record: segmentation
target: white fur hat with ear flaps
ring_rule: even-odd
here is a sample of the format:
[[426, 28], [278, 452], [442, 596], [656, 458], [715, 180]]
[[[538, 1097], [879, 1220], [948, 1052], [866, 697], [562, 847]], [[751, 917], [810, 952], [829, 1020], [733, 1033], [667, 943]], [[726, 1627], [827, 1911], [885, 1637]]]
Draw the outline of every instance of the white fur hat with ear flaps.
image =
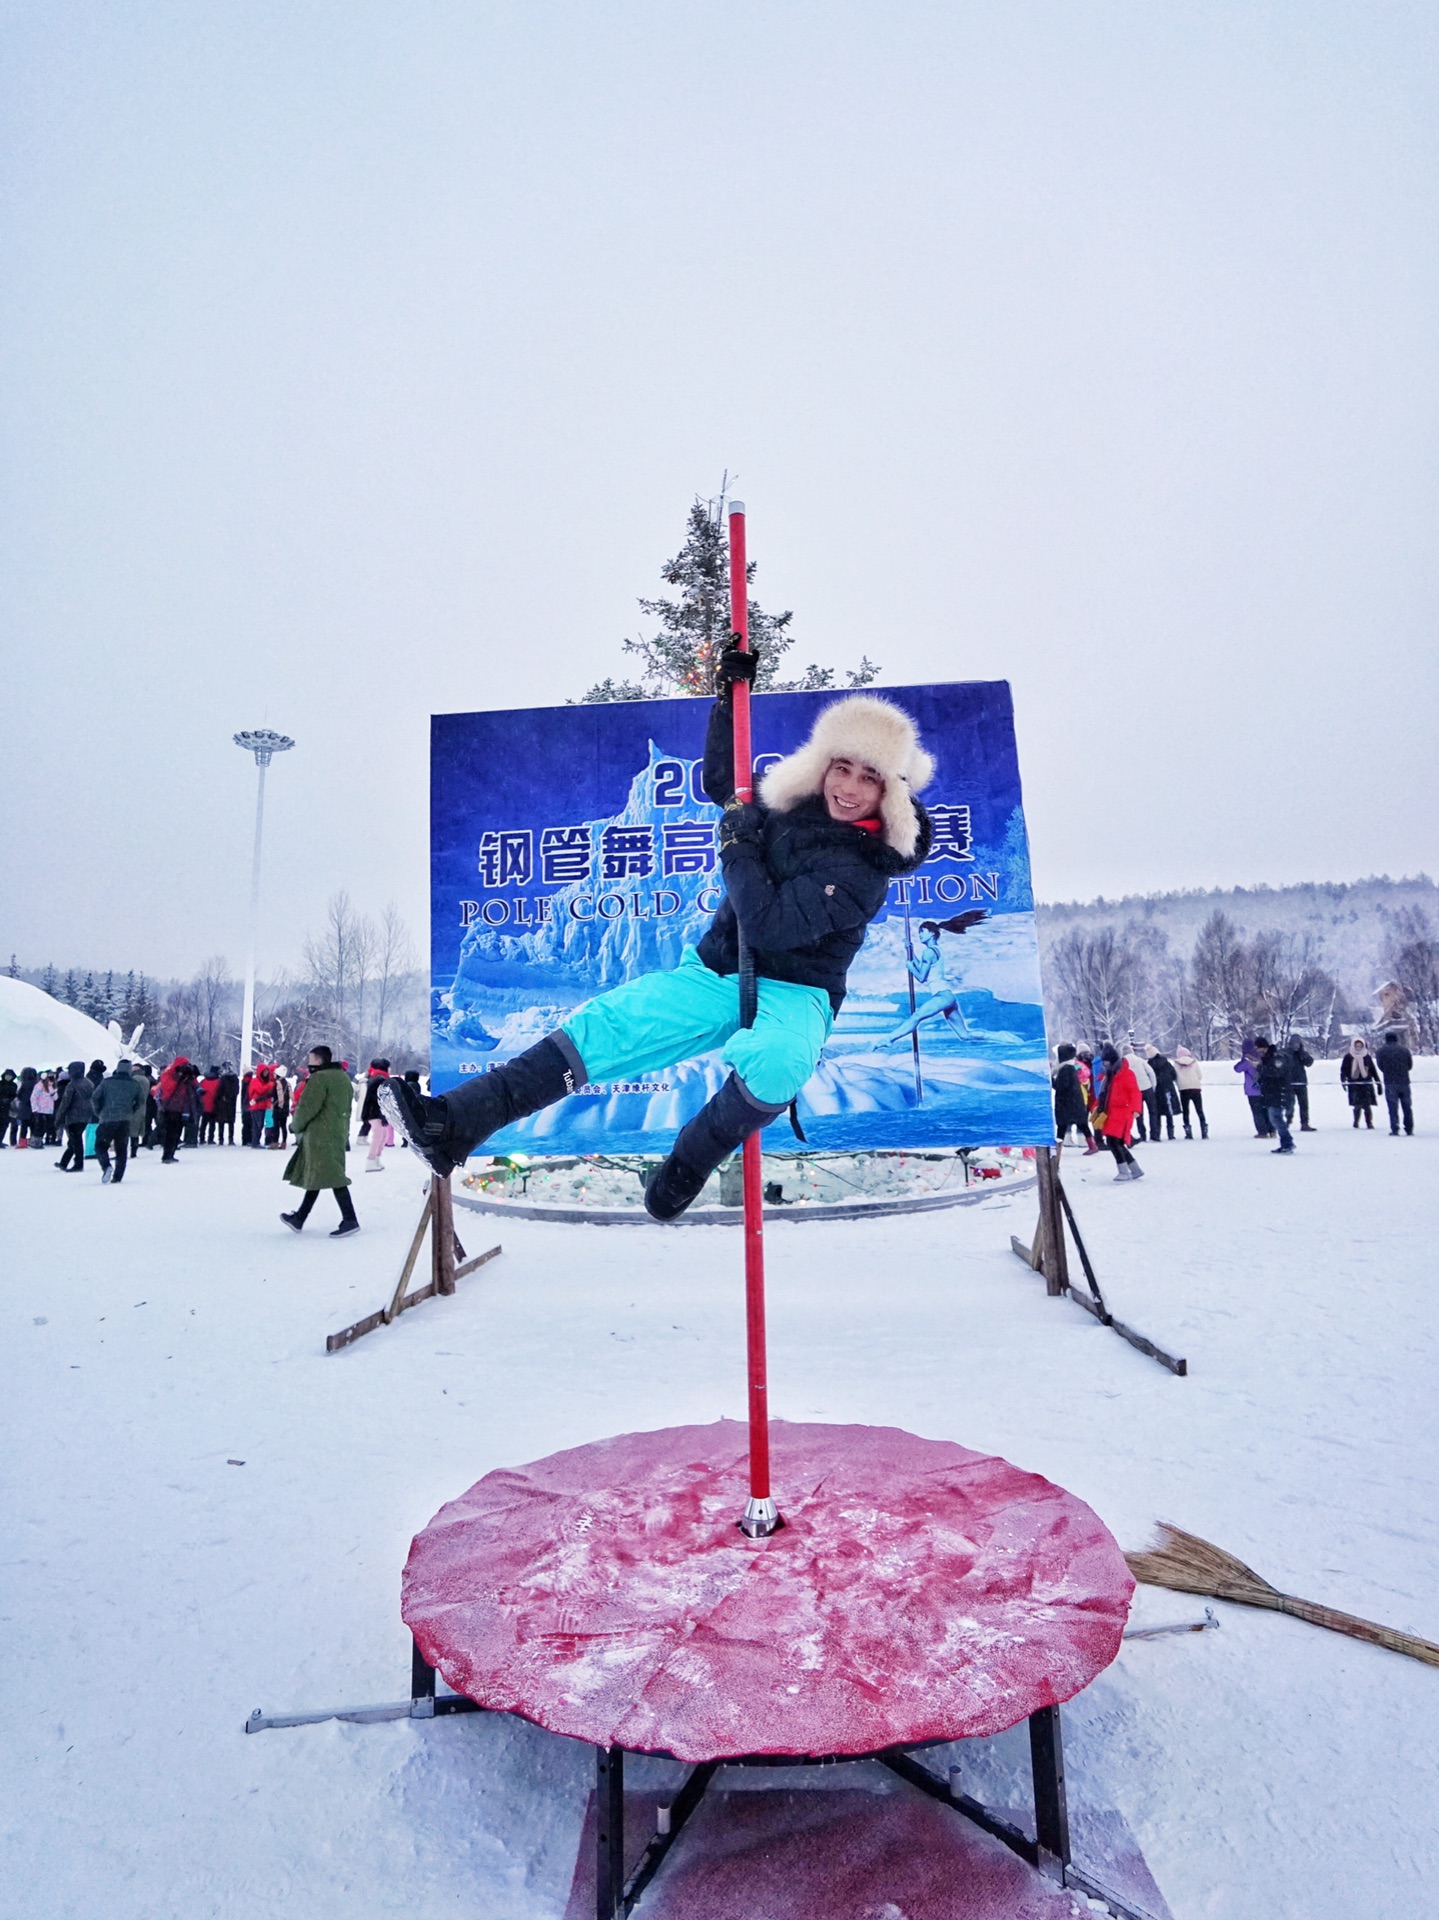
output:
[[830, 764], [837, 758], [851, 758], [873, 769], [885, 783], [880, 809], [884, 841], [906, 860], [914, 854], [919, 834], [919, 819], [910, 799], [911, 792], [924, 788], [934, 773], [934, 760], [921, 746], [917, 730], [909, 715], [891, 702], [872, 694], [853, 694], [832, 703], [819, 713], [807, 743], [764, 772], [757, 795], [764, 805], [778, 812], [790, 811], [805, 799], [821, 793]]

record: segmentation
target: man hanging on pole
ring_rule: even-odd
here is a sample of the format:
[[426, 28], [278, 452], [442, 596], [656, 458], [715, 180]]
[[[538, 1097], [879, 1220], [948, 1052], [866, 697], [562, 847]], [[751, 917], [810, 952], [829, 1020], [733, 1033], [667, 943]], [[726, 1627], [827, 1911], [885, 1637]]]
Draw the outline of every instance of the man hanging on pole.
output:
[[[915, 870], [930, 850], [930, 820], [914, 795], [934, 772], [910, 716], [882, 697], [855, 693], [822, 709], [806, 744], [766, 771], [753, 804], [736, 801], [730, 688], [754, 679], [758, 656], [732, 647], [721, 658], [704, 759], [704, 790], [725, 809], [718, 838], [727, 894], [697, 948], [688, 947], [673, 970], [642, 975], [582, 1005], [553, 1033], [496, 1069], [467, 1079], [444, 1096], [425, 1098], [411, 1085], [389, 1078], [378, 1096], [389, 1121], [443, 1178], [494, 1133], [588, 1084], [645, 1075], [718, 1048], [731, 1073], [719, 1091], [680, 1132], [668, 1156], [649, 1178], [644, 1204], [655, 1219], [673, 1220], [694, 1201], [710, 1175], [750, 1135], [786, 1111], [813, 1071], [845, 994], [847, 972], [894, 879]], [[753, 1026], [740, 1025], [739, 931], [753, 955], [759, 991]]]

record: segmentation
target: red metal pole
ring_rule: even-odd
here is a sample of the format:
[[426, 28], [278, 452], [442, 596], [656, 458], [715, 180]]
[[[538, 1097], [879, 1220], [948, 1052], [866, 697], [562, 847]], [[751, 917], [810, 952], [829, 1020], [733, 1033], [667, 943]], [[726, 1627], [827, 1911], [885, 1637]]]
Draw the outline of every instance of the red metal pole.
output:
[[[742, 1151], [744, 1219], [750, 1490], [741, 1526], [746, 1535], [756, 1538], [771, 1534], [781, 1523], [770, 1491], [765, 1306], [762, 1157], [760, 1134], [756, 1131], [745, 1140]], [[731, 629], [741, 650], [749, 650], [745, 509], [737, 500], [729, 508], [729, 549]], [[747, 804], [752, 798], [753, 759], [749, 686], [738, 682], [733, 689], [733, 749], [736, 797]], [[741, 1023], [747, 1026], [754, 1020], [753, 975], [740, 932]]]

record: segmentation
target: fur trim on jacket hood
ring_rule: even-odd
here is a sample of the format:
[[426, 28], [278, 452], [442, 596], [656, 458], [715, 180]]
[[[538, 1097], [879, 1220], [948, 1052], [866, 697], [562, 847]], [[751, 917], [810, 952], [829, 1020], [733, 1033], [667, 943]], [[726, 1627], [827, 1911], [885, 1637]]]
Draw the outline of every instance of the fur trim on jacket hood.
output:
[[767, 770], [759, 783], [758, 796], [763, 805], [777, 812], [789, 812], [807, 798], [821, 793], [830, 764], [839, 757], [851, 758], [873, 769], [885, 783], [880, 810], [885, 842], [906, 860], [913, 856], [919, 837], [919, 817], [909, 795], [923, 788], [934, 774], [934, 759], [922, 748], [914, 721], [895, 704], [872, 694], [853, 694], [830, 704], [819, 713], [807, 743]]

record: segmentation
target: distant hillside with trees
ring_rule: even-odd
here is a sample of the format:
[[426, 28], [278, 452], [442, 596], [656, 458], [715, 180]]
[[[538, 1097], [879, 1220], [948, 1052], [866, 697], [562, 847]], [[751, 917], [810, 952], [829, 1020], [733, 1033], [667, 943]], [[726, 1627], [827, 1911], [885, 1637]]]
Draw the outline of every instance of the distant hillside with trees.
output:
[[1050, 1037], [1090, 1041], [1134, 1037], [1168, 1048], [1184, 1043], [1203, 1057], [1229, 1057], [1248, 1033], [1305, 1034], [1325, 1055], [1341, 1050], [1346, 1030], [1372, 1030], [1384, 1017], [1377, 990], [1393, 981], [1402, 990], [1415, 1042], [1426, 1051], [1439, 1051], [1439, 887], [1426, 875], [1394, 880], [1385, 875], [1347, 883], [1187, 891], [1042, 905], [1037, 909]]
[[[1422, 876], [1271, 888], [1198, 890], [1037, 905], [1047, 1020], [1051, 1041], [1149, 1040], [1167, 1050], [1183, 1043], [1203, 1058], [1233, 1057], [1246, 1034], [1304, 1035], [1322, 1056], [1341, 1052], [1347, 1030], [1376, 1031], [1389, 1023], [1377, 991], [1391, 981], [1401, 990], [1410, 1025], [1410, 1045], [1439, 1053], [1439, 886]], [[262, 1051], [294, 1065], [317, 1038], [356, 1060], [383, 1049], [398, 1066], [422, 1065], [427, 1057], [429, 982], [416, 963], [409, 934], [391, 907], [376, 921], [358, 912], [342, 891], [329, 899], [323, 924], [305, 941], [303, 969], [261, 984], [256, 1008]], [[143, 1024], [143, 1050], [155, 1056], [183, 1051], [203, 1063], [236, 1055], [241, 987], [223, 958], [214, 957], [189, 980], [156, 981], [130, 971], [24, 966], [12, 956], [8, 969], [103, 1022], [115, 1018], [126, 1037]]]

